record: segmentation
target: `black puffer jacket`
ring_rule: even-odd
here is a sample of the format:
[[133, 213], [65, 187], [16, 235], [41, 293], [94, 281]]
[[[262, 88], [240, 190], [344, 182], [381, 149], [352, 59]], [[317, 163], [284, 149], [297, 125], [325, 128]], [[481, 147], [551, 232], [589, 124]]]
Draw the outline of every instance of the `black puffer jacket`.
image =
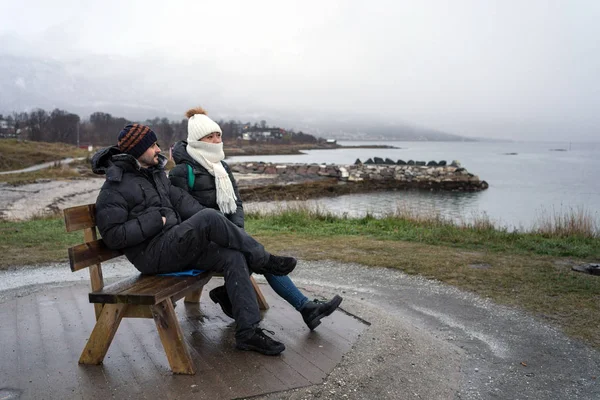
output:
[[[187, 141], [180, 141], [174, 145], [172, 154], [174, 160], [177, 165], [169, 172], [169, 178], [172, 184], [187, 191], [203, 206], [219, 210], [216, 197], [216, 187], [215, 178], [202, 166], [187, 153]], [[242, 202], [237, 185], [230, 168], [225, 162], [221, 161], [231, 180], [236, 197], [236, 202], [237, 208], [235, 213], [224, 215], [234, 224], [242, 228], [244, 227], [244, 212]], [[192, 166], [192, 171], [195, 177], [193, 188], [189, 188], [189, 180], [188, 165]]]
[[[165, 157], [159, 154], [159, 166], [143, 169], [134, 157], [120, 152], [116, 146], [99, 150], [92, 158], [92, 171], [97, 174], [106, 174], [106, 178], [96, 202], [96, 217], [97, 225], [104, 241], [109, 248], [122, 249], [129, 260], [137, 267], [136, 259], [154, 239], [204, 208], [184, 191], [171, 185], [164, 172]], [[166, 224], [162, 222], [162, 216], [166, 217]]]

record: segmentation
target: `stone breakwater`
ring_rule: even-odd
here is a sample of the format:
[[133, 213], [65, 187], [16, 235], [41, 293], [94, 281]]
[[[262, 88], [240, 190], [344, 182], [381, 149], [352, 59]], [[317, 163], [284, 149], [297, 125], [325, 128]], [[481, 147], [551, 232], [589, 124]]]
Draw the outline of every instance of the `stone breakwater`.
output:
[[487, 182], [463, 168], [456, 161], [449, 165], [444, 162], [434, 163], [415, 162], [400, 164], [359, 163], [357, 159], [357, 163], [348, 165], [324, 164], [279, 164], [259, 162], [230, 164], [233, 172], [240, 174], [266, 174], [279, 176], [281, 181], [286, 183], [295, 182], [305, 182], [313, 180], [334, 179], [341, 183], [349, 183], [380, 188], [399, 189], [418, 189], [464, 191], [480, 191], [488, 188]]

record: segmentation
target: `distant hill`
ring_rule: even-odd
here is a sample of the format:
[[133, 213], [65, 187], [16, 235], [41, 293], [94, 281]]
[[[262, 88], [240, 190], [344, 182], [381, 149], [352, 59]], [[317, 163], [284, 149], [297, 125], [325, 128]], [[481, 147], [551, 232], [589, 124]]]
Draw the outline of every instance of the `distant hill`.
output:
[[287, 113], [272, 109], [263, 109], [258, 115], [249, 103], [241, 106], [230, 103], [224, 98], [217, 84], [221, 79], [218, 71], [207, 70], [195, 75], [202, 77], [189, 83], [184, 76], [194, 76], [196, 66], [178, 66], [178, 73], [165, 82], [156, 71], [167, 67], [158, 60], [146, 60], [145, 74], [133, 73], [123, 66], [128, 64], [122, 60], [94, 56], [66, 62], [53, 59], [0, 54], [0, 114], [8, 114], [14, 111], [29, 111], [35, 108], [42, 108], [48, 111], [59, 108], [78, 114], [84, 118], [97, 111], [110, 113], [115, 116], [141, 121], [157, 117], [179, 120], [183, 119], [183, 111], [191, 106], [189, 99], [197, 98], [199, 93], [208, 93], [215, 111], [210, 114], [215, 119], [234, 120], [257, 122], [264, 118], [271, 125], [308, 133], [318, 137], [351, 140], [457, 141], [470, 141], [474, 139], [430, 129], [418, 127], [405, 123], [391, 123], [364, 116], [307, 112]]
[[379, 140], [402, 141], [478, 141], [478, 139], [448, 133], [428, 128], [419, 127], [404, 123], [397, 123], [381, 122], [376, 119], [365, 116], [359, 116], [345, 117], [337, 115], [333, 116], [323, 115], [317, 118], [313, 118], [309, 121], [294, 121], [290, 119], [282, 123], [282, 126], [294, 126], [303, 131], [319, 137], [336, 139], [341, 140]]
[[476, 141], [475, 139], [447, 133], [435, 130], [404, 125], [374, 124], [371, 125], [365, 124], [360, 129], [350, 132], [339, 131], [333, 134], [335, 139], [356, 140], [385, 140], [408, 141]]

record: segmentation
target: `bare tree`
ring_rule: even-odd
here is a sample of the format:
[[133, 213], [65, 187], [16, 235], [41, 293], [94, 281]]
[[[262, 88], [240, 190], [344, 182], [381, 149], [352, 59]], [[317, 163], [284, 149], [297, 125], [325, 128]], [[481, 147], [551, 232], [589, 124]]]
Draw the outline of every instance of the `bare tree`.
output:
[[42, 141], [47, 140], [46, 133], [48, 127], [48, 123], [50, 118], [48, 114], [45, 110], [41, 109], [34, 109], [29, 115], [26, 125], [29, 134], [28, 136], [30, 140], [38, 141]]
[[80, 119], [78, 115], [59, 109], [54, 109], [49, 117], [47, 132], [47, 141], [68, 143], [73, 144], [78, 144], [78, 138], [77, 138]]

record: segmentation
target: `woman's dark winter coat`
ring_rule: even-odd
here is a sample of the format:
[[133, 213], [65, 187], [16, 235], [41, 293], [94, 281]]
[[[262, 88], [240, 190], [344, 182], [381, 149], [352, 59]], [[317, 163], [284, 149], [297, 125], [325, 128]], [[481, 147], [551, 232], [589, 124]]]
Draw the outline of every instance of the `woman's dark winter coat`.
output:
[[[169, 179], [173, 185], [187, 191], [203, 206], [219, 210], [216, 197], [216, 188], [215, 177], [212, 175], [201, 165], [187, 153], [187, 141], [180, 141], [174, 145], [172, 153], [174, 161], [177, 165], [169, 172]], [[244, 212], [242, 202], [237, 185], [230, 168], [225, 162], [221, 161], [231, 180], [236, 197], [236, 201], [237, 209], [235, 213], [225, 215], [230, 221], [241, 228], [244, 228]], [[189, 188], [189, 172], [188, 165], [192, 166], [192, 171], [195, 177], [193, 187]]]
[[[164, 171], [165, 157], [159, 154], [159, 165], [146, 169], [141, 167], [135, 158], [129, 154], [121, 153], [117, 147], [109, 147], [99, 151], [92, 157], [92, 168], [95, 174], [106, 174], [106, 178], [96, 202], [96, 217], [97, 225], [104, 241], [109, 248], [122, 249], [129, 260], [136, 266], [135, 260], [153, 240], [204, 208], [190, 196], [179, 188], [172, 186]], [[162, 219], [163, 215], [166, 219], [164, 226]]]

